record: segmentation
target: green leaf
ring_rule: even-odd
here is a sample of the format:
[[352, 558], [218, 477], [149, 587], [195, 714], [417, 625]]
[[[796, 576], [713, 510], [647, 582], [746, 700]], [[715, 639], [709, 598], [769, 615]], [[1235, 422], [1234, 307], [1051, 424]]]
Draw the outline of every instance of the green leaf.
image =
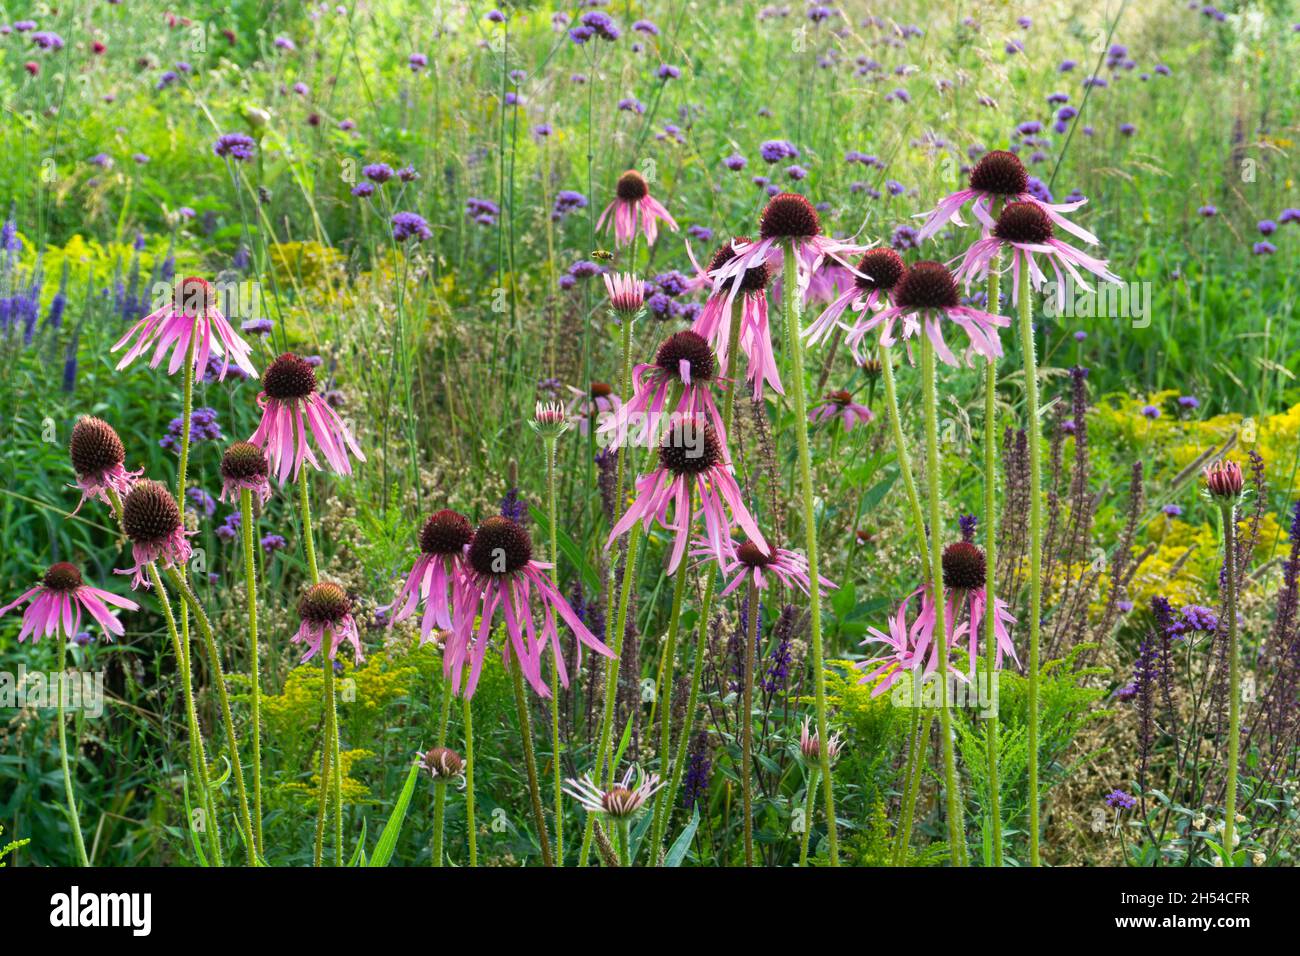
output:
[[694, 809], [691, 819], [667, 852], [664, 863], [665, 867], [679, 867], [689, 849], [699, 825], [700, 819], [698, 804]]
[[185, 827], [190, 836], [192, 846], [201, 866], [208, 867], [208, 863], [199, 841], [196, 830], [193, 825], [193, 816], [191, 803], [189, 795], [187, 775], [182, 774], [183, 786], [183, 798], [185, 810]]
[[373, 857], [369, 861], [368, 866], [375, 867], [387, 866], [391, 858], [406, 815], [420, 770], [420, 765], [417, 761], [412, 766], [403, 788], [377, 843]]
[[365, 847], [367, 827], [367, 819], [363, 816], [362, 820], [361, 833], [352, 856], [348, 863], [348, 867], [365, 866]]
[[615, 753], [611, 759], [611, 768], [617, 768], [630, 741], [632, 726], [632, 717], [630, 716], [623, 733], [618, 747]]

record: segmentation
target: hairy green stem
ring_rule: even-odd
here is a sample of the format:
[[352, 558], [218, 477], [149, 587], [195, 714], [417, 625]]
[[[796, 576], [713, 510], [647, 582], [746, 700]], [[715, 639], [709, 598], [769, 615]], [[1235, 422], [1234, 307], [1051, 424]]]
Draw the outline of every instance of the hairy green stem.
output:
[[[996, 576], [996, 495], [997, 485], [996, 462], [996, 399], [997, 371], [996, 360], [990, 358], [985, 367], [984, 459], [985, 592], [986, 596], [984, 626], [987, 677], [991, 693], [997, 669], [996, 604], [997, 597]], [[985, 719], [990, 826], [992, 830], [993, 865], [1000, 867], [1004, 865], [1000, 797], [999, 758], [999, 718], [996, 709]], [[999, 277], [996, 259], [989, 267], [987, 305], [989, 311], [995, 313], [999, 310]], [[975, 663], [972, 659], [972, 673], [975, 674]]]
[[804, 809], [803, 830], [801, 837], [801, 844], [799, 860], [799, 867], [806, 867], [808, 859], [813, 815], [815, 811], [815, 802], [818, 767], [813, 765], [808, 771]]
[[511, 649], [513, 660], [510, 667], [513, 683], [515, 704], [520, 725], [520, 730], [533, 815], [544, 867], [553, 867], [553, 860], [540, 793], [538, 774], [532, 738], [531, 723], [525, 691], [522, 665]]
[[741, 758], [744, 848], [745, 866], [750, 867], [754, 866], [753, 834], [753, 783], [752, 779], [753, 713], [754, 659], [759, 627], [758, 590], [751, 576], [748, 586], [748, 617], [746, 631], [743, 672]]
[[938, 417], [934, 347], [928, 337], [922, 336], [921, 351], [926, 437], [926, 459], [930, 536], [930, 583], [934, 612], [934, 639], [938, 652], [937, 679], [940, 683], [941, 700], [940, 720], [946, 801], [947, 824], [951, 861], [954, 866], [965, 865], [964, 818], [957, 786], [949, 682], [948, 637], [941, 557], [942, 514], [941, 503], [942, 488], [938, 441]]
[[260, 671], [258, 629], [257, 588], [254, 542], [256, 537], [251, 492], [246, 488], [241, 490], [241, 522], [243, 530], [243, 550], [246, 590], [250, 668], [250, 687], [253, 761], [252, 772], [253, 794], [253, 815], [255, 850], [258, 855], [264, 854], [263, 834], [260, 713]]
[[1042, 589], [1042, 461], [1036, 357], [1029, 276], [1022, 275], [1018, 299], [1019, 329], [1023, 356], [1030, 482], [1029, 542], [1030, 574], [1029, 625], [1030, 639], [1027, 681], [1028, 713], [1027, 727], [1029, 826], [1029, 861], [1031, 866], [1040, 866], [1039, 721], [1038, 684]]
[[894, 373], [892, 350], [883, 347], [879, 349], [887, 412], [895, 446], [900, 473], [909, 502], [916, 539], [923, 565], [928, 567], [928, 545], [926, 539], [925, 520], [912, 471], [901, 424]]
[[61, 765], [66, 799], [79, 865], [86, 867], [90, 866], [81, 829], [69, 767], [66, 736], [64, 691], [66, 662], [66, 639], [63, 627], [59, 624], [56, 629], [59, 665], [58, 671], [57, 716]]
[[[564, 866], [562, 767], [561, 759], [559, 662], [553, 657], [551, 686], [552, 694], [550, 711], [551, 721], [554, 802], [555, 858], [556, 866]], [[549, 433], [545, 439], [547, 478], [547, 500], [549, 531], [549, 559], [552, 565], [551, 572], [552, 582], [558, 586], [559, 581], [558, 574], [557, 492], [556, 481], [557, 459], [557, 436]]]
[[1236, 528], [1235, 503], [1222, 504], [1224, 552], [1225, 556], [1225, 589], [1224, 612], [1227, 618], [1228, 656], [1229, 671], [1228, 678], [1229, 710], [1228, 763], [1226, 787], [1223, 844], [1227, 857], [1226, 866], [1234, 866], [1240, 741], [1240, 673], [1237, 613], [1238, 574], [1236, 556]]
[[[444, 825], [446, 794], [445, 781], [439, 782], [440, 778], [435, 778], [434, 805], [434, 824], [431, 851], [432, 867], [443, 867]], [[450, 703], [451, 699], [450, 682], [445, 681], [441, 697], [438, 730], [436, 739], [438, 748], [445, 747], [450, 714]]]
[[[811, 460], [808, 433], [808, 415], [805, 387], [796, 257], [793, 243], [785, 243], [783, 283], [784, 313], [791, 367], [791, 389], [794, 406], [794, 424], [796, 432], [809, 579], [813, 584], [810, 590], [810, 638], [818, 734], [821, 741], [830, 740], [827, 719], [820, 590], [816, 583], [819, 579], [818, 541]], [[832, 866], [838, 866], [838, 844], [832, 780], [828, 747], [822, 746], [820, 756], [828, 837], [829, 860]]]
[[465, 733], [465, 759], [464, 770], [466, 785], [466, 819], [469, 860], [469, 867], [477, 867], [477, 838], [475, 812], [474, 770], [475, 765], [471, 700], [468, 694], [463, 697], [463, 718]]

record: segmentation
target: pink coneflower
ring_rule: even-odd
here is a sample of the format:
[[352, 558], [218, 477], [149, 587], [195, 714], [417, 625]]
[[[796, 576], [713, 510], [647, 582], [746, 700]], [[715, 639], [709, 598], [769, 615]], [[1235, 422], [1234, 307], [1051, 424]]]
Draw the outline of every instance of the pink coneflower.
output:
[[943, 326], [947, 322], [960, 327], [968, 337], [970, 350], [992, 359], [1001, 356], [1002, 349], [996, 329], [1010, 325], [1009, 317], [991, 314], [961, 305], [959, 292], [953, 276], [943, 264], [924, 260], [906, 270], [891, 291], [892, 305], [858, 321], [846, 339], [856, 354], [862, 340], [871, 329], [880, 328], [879, 342], [883, 348], [895, 344], [894, 325], [901, 321], [903, 340], [926, 335], [940, 359], [950, 365], [958, 365], [957, 360], [945, 341]]
[[84, 583], [79, 569], [71, 563], [57, 563], [47, 568], [41, 584], [28, 590], [12, 603], [0, 608], [0, 617], [24, 602], [29, 602], [23, 616], [22, 627], [17, 639], [21, 644], [30, 633], [35, 644], [43, 637], [58, 634], [61, 627], [64, 638], [70, 639], [80, 631], [82, 608], [102, 627], [106, 634], [121, 636], [125, 629], [106, 605], [111, 605], [126, 610], [138, 610], [138, 605], [132, 601]]
[[[726, 466], [722, 435], [700, 417], [674, 421], [658, 449], [659, 467], [636, 482], [636, 498], [610, 533], [606, 547], [640, 520], [647, 532], [653, 520], [675, 534], [675, 542], [668, 568], [670, 574], [676, 570], [689, 544], [695, 508], [688, 508], [688, 501], [698, 502], [705, 522], [707, 546], [720, 564], [725, 561], [730, 542], [733, 521], [760, 547], [766, 550], [768, 545], [744, 504], [738, 485]], [[670, 505], [673, 509], [673, 519], [669, 519]]]
[[566, 386], [575, 398], [569, 405], [569, 416], [577, 423], [580, 434], [586, 437], [590, 423], [594, 418], [599, 425], [604, 418], [617, 412], [622, 403], [620, 397], [613, 392], [612, 386], [604, 382], [593, 382], [586, 393], [572, 386]]
[[837, 326], [841, 315], [850, 308], [860, 315], [868, 310], [875, 310], [887, 304], [887, 296], [905, 272], [906, 266], [897, 252], [890, 248], [878, 248], [867, 251], [859, 261], [855, 273], [851, 274], [852, 282], [844, 292], [833, 300], [817, 319], [804, 329], [803, 334], [810, 344], [818, 344]]
[[150, 587], [148, 565], [159, 562], [165, 567], [183, 566], [189, 561], [192, 551], [176, 500], [163, 484], [149, 479], [143, 479], [136, 483], [124, 499], [121, 518], [123, 530], [132, 543], [134, 565], [116, 572], [133, 574], [132, 588]]
[[[504, 617], [509, 642], [502, 651], [508, 665], [511, 656], [540, 697], [552, 696], [541, 674], [542, 653], [549, 642], [557, 675], [565, 688], [569, 682], [555, 616], [567, 624], [582, 645], [611, 658], [614, 653], [595, 637], [578, 617], [545, 572], [553, 565], [532, 560], [532, 541], [527, 531], [512, 519], [496, 515], [485, 520], [476, 530], [466, 552], [466, 585], [453, 613], [454, 628], [444, 653], [444, 674], [451, 678], [453, 693], [459, 694], [463, 670], [468, 663], [470, 671], [464, 694], [470, 698], [476, 688], [498, 609]], [[533, 619], [534, 595], [540, 600], [543, 622], [539, 635]]]
[[748, 360], [746, 377], [752, 383], [754, 400], [761, 400], [764, 382], [780, 395], [783, 391], [774, 355], [768, 313], [767, 288], [771, 278], [771, 269], [764, 261], [749, 269], [738, 278], [717, 280], [720, 269], [736, 257], [736, 247], [750, 243], [749, 237], [737, 237], [716, 249], [707, 269], [701, 267], [687, 242], [688, 255], [698, 275], [688, 283], [694, 288], [708, 285], [713, 288], [693, 326], [693, 331], [705, 338], [717, 354], [720, 374], [727, 375], [731, 360], [729, 350], [734, 298], [739, 295], [741, 303], [738, 343]]
[[602, 275], [611, 308], [622, 317], [634, 317], [644, 305], [644, 282], [631, 273], [611, 273], [607, 272]]
[[205, 279], [185, 276], [175, 284], [170, 302], [136, 322], [109, 350], [116, 353], [135, 337], [135, 341], [116, 367], [122, 370], [149, 349], [154, 349], [148, 366], [155, 369], [170, 347], [172, 351], [167, 374], [175, 374], [184, 363], [193, 339], [193, 368], [196, 376], [203, 375], [208, 368], [209, 358], [214, 349], [223, 357], [216, 379], [223, 380], [232, 362], [249, 377], [257, 377], [257, 372], [250, 360], [251, 348], [238, 334], [217, 308], [215, 291]]
[[1206, 493], [1213, 499], [1231, 502], [1240, 499], [1244, 491], [1245, 483], [1243, 471], [1240, 464], [1234, 461], [1223, 459], [1208, 466], [1203, 472]]
[[[807, 594], [810, 589], [807, 559], [801, 554], [785, 549], [759, 545], [751, 541], [745, 541], [731, 551], [720, 564], [725, 577], [729, 578], [719, 596], [725, 597], [750, 580], [758, 590], [766, 588], [769, 574], [775, 576], [779, 583]], [[697, 549], [692, 551], [692, 556], [709, 557], [714, 555], [706, 542], [696, 541]], [[827, 594], [827, 588], [834, 589], [838, 586], [824, 577], [819, 576], [822, 595]]]
[[811, 278], [831, 260], [847, 270], [853, 268], [849, 259], [862, 255], [866, 247], [822, 235], [818, 212], [804, 196], [791, 193], [781, 193], [770, 199], [760, 218], [760, 236], [759, 241], [734, 245], [735, 257], [719, 267], [715, 276], [715, 291], [719, 291], [730, 281], [731, 287], [728, 297], [728, 307], [739, 291], [734, 280], [750, 269], [766, 264], [776, 271], [782, 268], [783, 244], [790, 243], [795, 251], [799, 294], [806, 294]]
[[[588, 812], [602, 815], [618, 821], [625, 821], [635, 816], [645, 808], [652, 796], [666, 784], [655, 774], [645, 774], [638, 768], [629, 768], [621, 779], [608, 790], [598, 786], [589, 775], [566, 781], [564, 792], [575, 798]], [[633, 785], [634, 774], [636, 781]]]
[[721, 417], [711, 392], [711, 384], [717, 372], [717, 361], [705, 337], [688, 329], [671, 335], [660, 344], [653, 363], [638, 364], [633, 373], [634, 395], [598, 428], [599, 433], [616, 432], [616, 443], [621, 446], [628, 443], [631, 422], [643, 422], [642, 437], [647, 444], [657, 440], [670, 394], [678, 386], [681, 390], [677, 406], [669, 411], [677, 417], [706, 416], [718, 433], [723, 434]]
[[[872, 697], [880, 696], [901, 679], [906, 672], [917, 682], [935, 671], [938, 661], [937, 648], [934, 642], [935, 615], [933, 601], [928, 588], [923, 587], [905, 598], [889, 621], [889, 634], [870, 626], [863, 645], [882, 644], [886, 649], [885, 654], [856, 663], [855, 668], [861, 670], [873, 669], [859, 680], [859, 685], [876, 682], [871, 692]], [[912, 622], [908, 624], [908, 603], [917, 595], [921, 596], [921, 611]], [[953, 636], [953, 620], [951, 615], [944, 620], [950, 643]]]
[[[976, 671], [977, 644], [982, 632], [982, 624], [988, 603], [988, 593], [986, 587], [986, 560], [984, 551], [970, 541], [959, 541], [947, 546], [941, 556], [941, 562], [944, 590], [947, 595], [946, 620], [954, 620], [962, 598], [969, 601], [969, 626], [965, 625], [958, 629], [958, 635], [965, 628], [969, 638], [970, 678], [974, 679]], [[1013, 661], [1019, 662], [1007, 626], [1016, 623], [1005, 601], [994, 598], [995, 667], [1001, 667], [1004, 654], [1009, 654]]]
[[835, 390], [826, 393], [825, 401], [811, 409], [807, 415], [811, 424], [818, 424], [838, 418], [842, 421], [846, 432], [852, 430], [858, 422], [869, 423], [875, 416], [868, 407], [854, 402], [852, 394], [846, 390]]
[[1055, 274], [1059, 302], [1064, 302], [1066, 288], [1063, 272], [1068, 273], [1084, 290], [1092, 290], [1079, 271], [1079, 267], [1107, 282], [1120, 283], [1120, 279], [1109, 271], [1105, 261], [1088, 255], [1054, 237], [1054, 219], [1049, 216], [1041, 204], [1030, 202], [1014, 202], [1005, 207], [991, 230], [967, 249], [955, 273], [968, 282], [980, 279], [988, 274], [993, 259], [1003, 250], [1009, 251], [1013, 283], [1013, 298], [1018, 301], [1022, 272], [1026, 272], [1032, 288], [1040, 288], [1047, 279], [1035, 258], [1035, 254], [1046, 256]]
[[429, 641], [435, 625], [446, 632], [453, 628], [452, 607], [461, 600], [460, 592], [465, 586], [465, 552], [474, 532], [467, 518], [449, 508], [434, 513], [424, 524], [419, 537], [421, 552], [391, 608], [396, 608], [390, 619], [390, 626], [411, 616], [421, 601], [425, 602], [425, 612], [421, 621], [421, 647]]
[[348, 450], [360, 461], [366, 460], [344, 422], [317, 391], [317, 381], [312, 365], [296, 354], [285, 352], [267, 367], [263, 382], [263, 390], [258, 400], [264, 412], [258, 428], [248, 441], [266, 450], [272, 467], [282, 485], [291, 473], [296, 478], [304, 460], [319, 470], [320, 466], [308, 442], [309, 431], [332, 470], [341, 475], [352, 474]]
[[310, 585], [300, 598], [297, 609], [302, 623], [290, 642], [306, 644], [306, 651], [300, 661], [304, 663], [319, 653], [328, 637], [328, 656], [332, 661], [341, 645], [345, 640], [353, 646], [356, 665], [364, 660], [358, 628], [351, 613], [351, 603], [342, 587], [328, 581]]
[[[801, 726], [800, 747], [800, 755], [807, 766], [812, 767], [819, 766], [821, 751], [820, 739], [815, 729], [811, 725], [811, 718], [806, 716]], [[833, 763], [837, 758], [843, 743], [841, 735], [837, 732], [830, 737], [827, 747], [829, 760]]]
[[238, 503], [243, 490], [249, 490], [260, 505], [265, 505], [272, 493], [269, 481], [269, 464], [263, 449], [249, 442], [234, 442], [228, 447], [221, 460], [220, 469], [222, 480], [222, 489], [219, 496], [223, 502]]
[[143, 471], [128, 471], [124, 468], [125, 452], [123, 444], [113, 427], [101, 419], [85, 415], [74, 425], [69, 445], [70, 457], [82, 496], [73, 514], [89, 499], [94, 498], [111, 505], [109, 492], [121, 497], [128, 493]]
[[1061, 214], [1075, 210], [1086, 203], [1086, 199], [1060, 204], [1045, 203], [1029, 192], [1029, 175], [1018, 157], [1009, 151], [995, 150], [988, 153], [977, 162], [970, 175], [969, 188], [958, 191], [944, 198], [929, 215], [917, 235], [920, 242], [928, 239], [951, 221], [960, 226], [965, 225], [960, 216], [960, 208], [973, 200], [972, 212], [987, 231], [993, 229], [992, 207], [995, 201], [1029, 202], [1039, 206], [1052, 222], [1090, 244], [1099, 242], [1093, 234], [1064, 218]]
[[637, 230], [639, 217], [640, 228], [648, 244], [654, 244], [658, 233], [658, 220], [662, 219], [674, 233], [678, 228], [677, 224], [665, 207], [650, 195], [649, 184], [642, 174], [634, 170], [628, 170], [619, 177], [616, 187], [616, 198], [603, 211], [597, 223], [597, 230], [603, 229], [606, 218], [613, 212], [612, 222], [616, 247], [630, 244]]

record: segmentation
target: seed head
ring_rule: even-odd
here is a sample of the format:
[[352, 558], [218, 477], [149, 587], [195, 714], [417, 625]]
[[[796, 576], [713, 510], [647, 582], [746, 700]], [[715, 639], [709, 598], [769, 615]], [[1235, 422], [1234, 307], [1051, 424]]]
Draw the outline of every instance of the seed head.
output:
[[81, 573], [75, 565], [63, 562], [51, 565], [47, 570], [43, 579], [43, 586], [48, 590], [60, 593], [72, 592], [83, 584]]
[[459, 776], [463, 771], [463, 761], [460, 755], [447, 747], [434, 747], [425, 753], [422, 758], [422, 763], [425, 769], [429, 771], [435, 780], [445, 780]]
[[435, 513], [427, 519], [420, 533], [420, 545], [423, 553], [436, 555], [452, 555], [461, 553], [473, 536], [472, 528], [467, 518], [454, 510], [444, 509]]
[[1002, 196], [1020, 195], [1028, 190], [1028, 174], [1019, 158], [1013, 153], [1002, 150], [995, 150], [988, 153], [977, 162], [970, 176], [970, 188]]
[[705, 338], [693, 331], [685, 330], [671, 335], [662, 342], [656, 353], [655, 365], [674, 376], [680, 376], [681, 361], [687, 361], [692, 382], [711, 380], [717, 370], [717, 363], [712, 349]]
[[896, 306], [906, 309], [945, 309], [957, 307], [960, 303], [958, 287], [949, 270], [940, 263], [932, 261], [921, 261], [905, 271], [895, 287], [893, 297]]
[[722, 460], [722, 444], [712, 424], [692, 419], [687, 419], [674, 422], [668, 433], [664, 436], [659, 449], [660, 463], [677, 476], [701, 474]]
[[269, 474], [269, 465], [265, 452], [259, 447], [248, 442], [240, 442], [232, 443], [223, 455], [220, 465], [220, 471], [224, 480], [235, 482], [242, 481], [246, 482], [266, 479]]
[[75, 471], [78, 477], [96, 476], [124, 464], [125, 454], [123, 443], [112, 426], [100, 418], [86, 416], [79, 419], [73, 429], [69, 446], [70, 457]]
[[760, 217], [760, 236], [766, 239], [786, 239], [809, 238], [819, 235], [821, 230], [818, 214], [812, 204], [803, 196], [792, 193], [780, 193], [769, 201]]
[[336, 583], [324, 581], [308, 587], [298, 602], [298, 613], [301, 619], [315, 624], [337, 626], [351, 612], [351, 603], [342, 587]]
[[[771, 279], [771, 269], [765, 263], [747, 269], [740, 279], [740, 293], [753, 293], [765, 290]], [[722, 244], [714, 253], [706, 270], [711, 274], [736, 257], [733, 245], [752, 242], [747, 236], [736, 236], [731, 241]]]
[[948, 545], [942, 553], [941, 562], [944, 587], [952, 591], [973, 591], [984, 587], [986, 579], [986, 561], [984, 551], [971, 542], [960, 541]]
[[854, 277], [855, 285], [865, 291], [888, 291], [894, 288], [904, 273], [906, 268], [901, 256], [891, 248], [883, 247], [867, 251], [858, 262], [857, 269], [862, 275]]
[[1007, 205], [1000, 214], [992, 234], [1006, 242], [1029, 244], [1043, 244], [1053, 237], [1053, 224], [1045, 210], [1035, 202], [1015, 202]]
[[151, 544], [163, 541], [175, 533], [182, 526], [182, 518], [175, 499], [166, 487], [155, 481], [144, 478], [134, 486], [123, 501], [122, 525], [129, 539], [135, 544]]
[[502, 516], [492, 516], [481, 523], [473, 535], [468, 554], [470, 565], [480, 574], [502, 575], [511, 574], [525, 566], [532, 559], [532, 547], [530, 535], [519, 523]]
[[616, 187], [617, 198], [626, 202], [636, 202], [643, 199], [649, 195], [649, 186], [647, 181], [641, 173], [635, 170], [628, 170], [619, 177]]
[[286, 352], [273, 361], [265, 371], [263, 378], [263, 389], [268, 397], [281, 401], [289, 401], [302, 399], [314, 393], [318, 385], [314, 369], [307, 361], [293, 353]]

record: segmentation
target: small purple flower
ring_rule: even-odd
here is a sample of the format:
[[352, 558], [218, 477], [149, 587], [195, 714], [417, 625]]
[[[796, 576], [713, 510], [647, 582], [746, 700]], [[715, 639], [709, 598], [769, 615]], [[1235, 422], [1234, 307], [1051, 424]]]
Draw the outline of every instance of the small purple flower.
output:
[[227, 133], [218, 137], [213, 146], [214, 154], [220, 157], [246, 162], [252, 159], [256, 148], [256, 143], [249, 135], [240, 133]]
[[620, 111], [624, 111], [633, 112], [639, 115], [644, 114], [645, 110], [644, 104], [634, 97], [626, 97], [619, 100], [617, 106]]
[[1271, 255], [1275, 254], [1277, 250], [1275, 245], [1267, 241], [1261, 241], [1254, 244], [1252, 248], [1253, 254], [1257, 256], [1264, 255]]
[[368, 179], [377, 184], [382, 184], [392, 179], [395, 173], [392, 167], [385, 163], [374, 163], [363, 166], [362, 173]]
[[1104, 800], [1108, 807], [1118, 810], [1126, 810], [1133, 809], [1137, 804], [1136, 798], [1124, 791], [1117, 789], [1105, 796]]
[[1126, 137], [1130, 137], [1134, 135], [1136, 131], [1136, 127], [1134, 124], [1125, 122], [1119, 126], [1119, 132]]
[[1177, 405], [1182, 409], [1193, 410], [1199, 408], [1200, 402], [1195, 396], [1185, 395], [1179, 397], [1176, 401]]
[[399, 180], [404, 183], [408, 183], [413, 182], [419, 179], [420, 175], [413, 166], [409, 165], [397, 170], [396, 174]]
[[803, 167], [795, 164], [786, 168], [785, 172], [790, 179], [797, 181], [805, 179], [807, 175], [807, 170]]
[[375, 191], [375, 187], [373, 183], [369, 182], [360, 182], [351, 189], [351, 194], [355, 197], [364, 198], [372, 196]]
[[738, 153], [734, 153], [723, 159], [723, 165], [728, 169], [732, 171], [741, 171], [747, 164], [747, 159]]
[[1070, 59], [1064, 59], [1058, 66], [1058, 72], [1064, 73], [1072, 71], [1077, 67], [1077, 61]]
[[1257, 222], [1257, 228], [1260, 233], [1265, 236], [1269, 236], [1276, 232], [1278, 225], [1276, 221], [1266, 219]]
[[1300, 208], [1291, 207], [1282, 210], [1278, 217], [1279, 224], [1286, 224], [1292, 222], [1300, 223]]
[[1161, 417], [1161, 410], [1157, 407], [1153, 405], [1145, 405], [1141, 410], [1141, 415], [1151, 420], [1157, 419]]
[[296, 50], [296, 45], [291, 39], [286, 36], [281, 35], [276, 37], [273, 41], [275, 48], [286, 51], [292, 51]]
[[415, 51], [408, 56], [408, 65], [412, 72], [417, 73], [427, 67], [428, 59], [426, 55]]
[[420, 241], [432, 238], [432, 232], [426, 220], [421, 216], [412, 212], [397, 212], [391, 217], [393, 239], [397, 242], [403, 242], [413, 238]]
[[770, 164], [774, 164], [786, 158], [797, 159], [800, 154], [798, 149], [790, 142], [783, 140], [769, 140], [760, 145], [760, 154], [763, 159]]
[[276, 534], [268, 534], [260, 539], [260, 544], [263, 550], [267, 554], [271, 554], [278, 550], [282, 550], [287, 547], [287, 541], [283, 536]]
[[1173, 503], [1165, 504], [1161, 509], [1161, 511], [1167, 518], [1180, 517], [1183, 513], [1183, 509], [1178, 505]]
[[1212, 218], [1218, 215], [1217, 207], [1211, 204], [1206, 204], [1198, 208], [1198, 214], [1203, 218]]
[[674, 65], [668, 64], [663, 64], [656, 70], [656, 76], [661, 80], [666, 81], [670, 79], [676, 79], [680, 77], [680, 69]]

